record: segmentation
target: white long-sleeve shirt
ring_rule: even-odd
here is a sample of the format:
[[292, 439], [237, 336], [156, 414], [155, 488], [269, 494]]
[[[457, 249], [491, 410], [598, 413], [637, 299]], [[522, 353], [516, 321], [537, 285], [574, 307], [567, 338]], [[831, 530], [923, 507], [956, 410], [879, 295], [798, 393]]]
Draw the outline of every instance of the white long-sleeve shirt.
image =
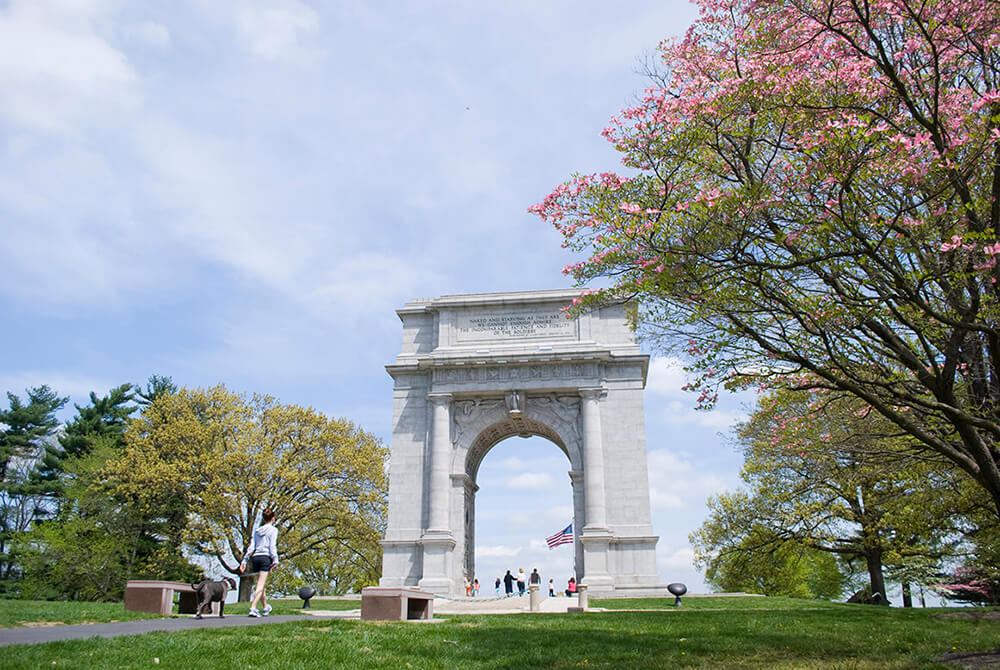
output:
[[242, 559], [242, 563], [247, 563], [252, 555], [268, 555], [271, 559], [272, 567], [278, 565], [278, 555], [276, 547], [276, 543], [278, 532], [276, 527], [272, 524], [263, 524], [254, 531], [253, 538], [253, 542]]

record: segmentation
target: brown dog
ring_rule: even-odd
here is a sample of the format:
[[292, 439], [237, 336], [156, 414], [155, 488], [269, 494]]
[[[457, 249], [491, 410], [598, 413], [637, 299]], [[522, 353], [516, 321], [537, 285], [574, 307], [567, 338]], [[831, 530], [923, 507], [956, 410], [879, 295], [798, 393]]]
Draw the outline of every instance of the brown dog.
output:
[[205, 580], [197, 584], [192, 584], [198, 599], [195, 618], [202, 619], [202, 614], [206, 608], [210, 608], [212, 602], [220, 602], [219, 617], [223, 618], [224, 607], [226, 598], [229, 590], [236, 588], [236, 582], [231, 578], [227, 577], [219, 581]]

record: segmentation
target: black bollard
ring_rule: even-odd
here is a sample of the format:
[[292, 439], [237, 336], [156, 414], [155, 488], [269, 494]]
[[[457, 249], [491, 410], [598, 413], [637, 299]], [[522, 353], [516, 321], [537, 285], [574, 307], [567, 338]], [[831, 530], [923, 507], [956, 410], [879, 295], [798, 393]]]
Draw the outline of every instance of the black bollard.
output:
[[304, 602], [302, 609], [310, 608], [309, 600], [316, 595], [316, 590], [311, 587], [305, 586], [298, 590], [298, 595]]
[[668, 591], [675, 596], [675, 601], [674, 606], [677, 607], [681, 606], [681, 596], [687, 592], [687, 588], [685, 584], [681, 583], [672, 583], [667, 586]]

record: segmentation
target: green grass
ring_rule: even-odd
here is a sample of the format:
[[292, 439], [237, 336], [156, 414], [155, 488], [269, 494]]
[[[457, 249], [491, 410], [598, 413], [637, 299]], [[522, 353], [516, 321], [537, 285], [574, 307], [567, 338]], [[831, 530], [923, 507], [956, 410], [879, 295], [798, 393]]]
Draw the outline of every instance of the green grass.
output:
[[788, 610], [836, 607], [835, 603], [811, 599], [775, 597], [692, 596], [683, 598], [680, 608], [674, 608], [675, 598], [589, 599], [591, 607], [618, 610], [640, 609], [644, 610], [657, 609], [686, 611], [691, 610], [701, 611], [710, 610], [766, 610], [775, 609]]
[[[122, 603], [107, 603], [17, 600], [0, 600], [0, 628], [18, 627], [26, 625], [100, 623], [131, 620], [162, 618], [157, 614], [126, 611]], [[313, 599], [310, 603], [312, 609], [341, 611], [360, 608], [360, 600], [343, 600]], [[269, 599], [274, 614], [301, 614], [302, 600], [297, 598]], [[225, 610], [226, 614], [248, 614], [249, 603], [227, 603]]]
[[[310, 609], [340, 611], [356, 609], [360, 609], [361, 605], [360, 600], [354, 599], [347, 600], [335, 599], [314, 599], [310, 600]], [[272, 614], [276, 615], [285, 614], [301, 614], [303, 601], [298, 598], [289, 598], [275, 599], [269, 598], [268, 602], [272, 607]], [[226, 604], [225, 614], [247, 614], [249, 610], [249, 602]]]
[[[1000, 622], [939, 616], [957, 610], [923, 609], [907, 610], [772, 598], [707, 598], [698, 607], [692, 597], [678, 610], [545, 615], [451, 616], [442, 623], [374, 623], [306, 618], [294, 623], [176, 633], [155, 633], [134, 637], [9, 646], [0, 650], [0, 668], [68, 667], [77, 668], [149, 668], [159, 658], [158, 668], [418, 668], [509, 669], [532, 668], [648, 668], [673, 667], [736, 668], [903, 669], [940, 667], [932, 659], [950, 651], [985, 651], [1000, 647]], [[639, 603], [653, 609], [663, 605], [663, 600]]]
[[43, 601], [13, 600], [0, 600], [0, 628], [15, 627], [41, 623], [56, 624], [104, 623], [114, 621], [160, 618], [160, 615], [126, 611], [122, 603]]

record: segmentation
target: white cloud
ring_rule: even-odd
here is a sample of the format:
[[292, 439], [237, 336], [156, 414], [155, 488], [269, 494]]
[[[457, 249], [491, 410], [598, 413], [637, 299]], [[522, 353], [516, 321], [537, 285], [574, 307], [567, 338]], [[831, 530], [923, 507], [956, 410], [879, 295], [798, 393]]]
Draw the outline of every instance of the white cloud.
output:
[[529, 463], [525, 460], [517, 457], [507, 457], [500, 461], [499, 466], [502, 471], [510, 471], [523, 470], [529, 467]]
[[[696, 410], [696, 394], [681, 389], [688, 381], [681, 360], [675, 357], [653, 357], [650, 362], [647, 379], [646, 398], [647, 415], [654, 422], [663, 422], [671, 426], [697, 426], [726, 431], [747, 416], [746, 409], [729, 409], [728, 406], [733, 398], [740, 398], [748, 395], [727, 396], [711, 410]], [[722, 390], [720, 395], [729, 393]]]
[[691, 426], [702, 427], [725, 432], [747, 416], [747, 411], [741, 410], [725, 409], [718, 407], [708, 410], [696, 410], [693, 405], [693, 398], [688, 399], [688, 402], [674, 400], [663, 403], [657, 402], [655, 398], [648, 398], [646, 406], [647, 416], [651, 423], [655, 424], [662, 423], [672, 427]]
[[[547, 508], [544, 513], [545, 518], [557, 524], [563, 524], [573, 520], [574, 511], [571, 505], [554, 505]], [[552, 533], [556, 532], [561, 529], [554, 529]]]
[[697, 509], [702, 507], [709, 496], [725, 491], [729, 484], [724, 478], [712, 472], [699, 472], [697, 467], [690, 461], [682, 458], [672, 451], [664, 449], [658, 449], [648, 452], [648, 461], [650, 488], [650, 501], [652, 509], [669, 510]]
[[5, 10], [0, 10], [0, 89], [5, 93], [0, 98], [0, 114], [20, 126], [54, 133], [76, 135], [80, 125], [98, 122], [106, 116], [134, 107], [139, 99], [136, 74], [125, 55], [102, 38], [94, 23], [104, 15], [104, 8], [98, 4], [46, 2], [16, 0]]
[[519, 489], [544, 490], [553, 488], [552, 478], [546, 473], [539, 473], [525, 472], [518, 475], [506, 483], [506, 488]]
[[675, 357], [653, 357], [650, 361], [647, 378], [646, 392], [654, 394], [663, 395], [676, 398], [687, 398], [689, 394], [681, 389], [687, 382], [682, 361]]
[[516, 547], [512, 547], [499, 545], [489, 546], [476, 547], [476, 552], [477, 558], [505, 558], [517, 556], [521, 549]]
[[686, 546], [677, 548], [666, 544], [657, 547], [657, 561], [660, 568], [673, 571], [693, 568], [694, 552], [690, 546]]
[[315, 56], [315, 51], [303, 44], [307, 37], [319, 31], [320, 22], [318, 14], [311, 8], [296, 0], [270, 0], [240, 5], [236, 11], [236, 25], [246, 48], [257, 57], [264, 59], [290, 62], [301, 61]]
[[162, 48], [169, 46], [171, 41], [169, 30], [163, 24], [153, 21], [146, 21], [140, 23], [129, 25], [124, 28], [125, 35], [153, 47]]

